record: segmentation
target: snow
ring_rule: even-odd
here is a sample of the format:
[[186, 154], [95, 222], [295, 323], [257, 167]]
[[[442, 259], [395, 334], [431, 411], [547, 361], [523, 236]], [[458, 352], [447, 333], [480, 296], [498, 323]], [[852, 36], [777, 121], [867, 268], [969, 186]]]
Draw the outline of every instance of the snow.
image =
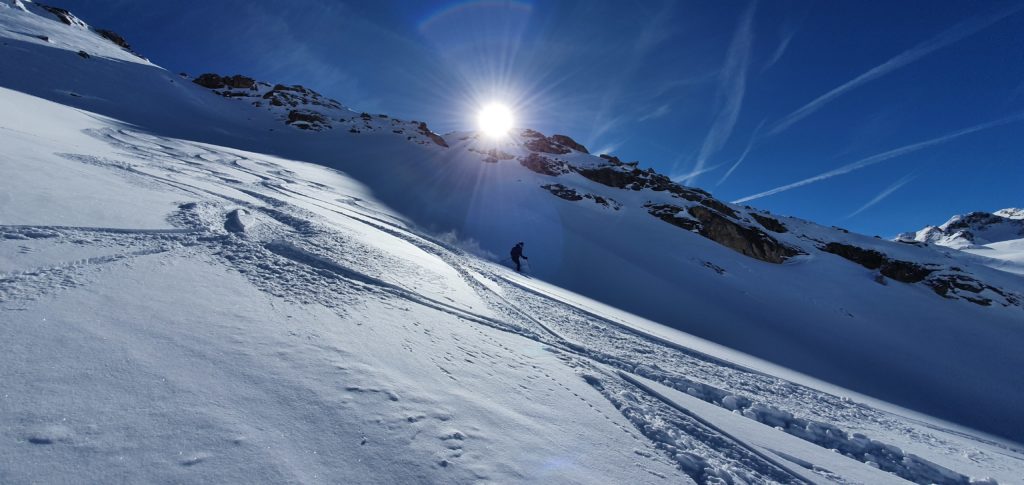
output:
[[[423, 134], [394, 133], [392, 117], [338, 121], [320, 133], [283, 125], [279, 113], [213, 94], [120, 49], [89, 30], [44, 17], [30, 10], [0, 9], [0, 168], [0, 482], [278, 482], [829, 483], [885, 483], [899, 478], [957, 483], [973, 478], [1020, 484], [1024, 455], [1021, 446], [962, 426], [980, 426], [1008, 437], [1024, 436], [1018, 403], [1023, 402], [1021, 308], [941, 298], [921, 285], [876, 283], [876, 273], [815, 248], [811, 240], [839, 240], [923, 264], [959, 265], [987, 283], [1019, 293], [1021, 277], [977, 264], [977, 256], [877, 240], [774, 215], [791, 231], [776, 237], [808, 252], [779, 265], [761, 262], [649, 216], [642, 204], [668, 195], [608, 188], [573, 173], [554, 177], [531, 172], [513, 160], [481, 161], [490, 146], [468, 134], [447, 134], [447, 150]], [[508, 244], [525, 238], [532, 275], [521, 275], [476, 254], [506, 254]], [[619, 203], [605, 208], [591, 199], [564, 202], [539, 186], [554, 182]], [[561, 158], [579, 166], [599, 166], [598, 158], [574, 151]], [[836, 454], [829, 447], [859, 444], [868, 452]], [[517, 156], [526, 152], [512, 140], [496, 148]], [[920, 413], [938, 414], [956, 425]]]

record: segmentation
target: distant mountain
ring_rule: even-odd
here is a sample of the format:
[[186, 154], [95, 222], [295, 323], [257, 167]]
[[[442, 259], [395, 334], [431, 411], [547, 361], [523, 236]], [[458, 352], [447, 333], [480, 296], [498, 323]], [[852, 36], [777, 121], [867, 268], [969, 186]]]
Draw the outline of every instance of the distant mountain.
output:
[[961, 249], [1024, 238], [1024, 209], [1014, 208], [1005, 208], [992, 213], [984, 212], [974, 212], [954, 216], [942, 225], [936, 226], [928, 226], [915, 232], [908, 232], [898, 235], [896, 241], [914, 241]]
[[[4, 388], [11, 401], [54, 389], [43, 402], [82, 407], [79, 392], [135, 386], [103, 395], [122, 407], [130, 425], [115, 430], [133, 444], [138, 426], [165, 448], [200, 442], [147, 481], [194, 481], [225, 456], [252, 453], [246, 463], [274, 464], [267, 481], [359, 481], [361, 467], [379, 469], [394, 481], [603, 481], [633, 483], [678, 472], [700, 483], [800, 483], [792, 471], [831, 481], [877, 483], [898, 477], [923, 483], [963, 483], [988, 473], [1014, 477], [1015, 450], [911, 419], [791, 382], [751, 363], [679, 330], [858, 392], [1011, 439], [1023, 439], [1024, 280], [975, 255], [918, 241], [888, 241], [724, 201], [629, 160], [591, 152], [569, 136], [521, 128], [499, 141], [472, 131], [434, 133], [425, 122], [360, 111], [307, 87], [262, 81], [240, 74], [173, 74], [135, 53], [124, 38], [89, 26], [68, 12], [23, 0], [0, 0], [0, 236], [0, 298], [3, 314], [0, 365], [19, 381]], [[82, 467], [104, 464], [92, 447], [114, 450], [100, 458], [150, 457], [100, 435], [107, 427], [45, 421], [55, 415], [27, 400], [6, 404], [22, 438], [0, 442], [0, 455], [19, 457], [77, 444]], [[589, 443], [614, 446], [548, 465], [547, 441], [576, 436]], [[1004, 211], [966, 223], [977, 243], [994, 239], [1001, 220], [1020, 222], [1020, 211]], [[515, 241], [526, 241], [527, 276], [501, 265]], [[226, 465], [211, 480], [240, 481], [249, 471]], [[95, 371], [64, 377], [52, 362], [82, 364]], [[35, 476], [31, 460], [19, 460], [18, 477]], [[193, 429], [217, 430], [217, 436], [179, 437]], [[407, 455], [410, 461], [390, 468], [381, 459]], [[715, 411], [693, 420], [698, 405]]]

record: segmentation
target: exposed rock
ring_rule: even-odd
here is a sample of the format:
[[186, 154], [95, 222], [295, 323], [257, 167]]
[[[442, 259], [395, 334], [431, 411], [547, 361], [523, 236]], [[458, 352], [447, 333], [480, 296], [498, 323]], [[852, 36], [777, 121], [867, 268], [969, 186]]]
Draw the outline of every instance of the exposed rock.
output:
[[556, 176], [572, 172], [572, 168], [564, 161], [552, 159], [536, 153], [531, 153], [525, 157], [520, 157], [519, 161], [525, 167], [535, 172], [547, 175]]
[[578, 194], [575, 190], [560, 184], [549, 184], [541, 186], [541, 187], [547, 190], [556, 196], [569, 201], [578, 201], [583, 199], [584, 197]]
[[119, 46], [127, 50], [131, 50], [131, 47], [125, 39], [118, 34], [110, 30], [104, 29], [96, 29], [97, 34]]
[[693, 206], [688, 209], [689, 214], [701, 222], [699, 233], [707, 238], [747, 256], [771, 263], [781, 263], [793, 256], [801, 254], [799, 250], [786, 246], [762, 231], [733, 222], [720, 213], [703, 206]]
[[617, 157], [606, 154], [600, 154], [599, 157], [609, 161], [612, 165], [620, 165], [622, 164], [621, 160]]
[[885, 255], [878, 251], [865, 249], [855, 246], [834, 242], [830, 242], [820, 248], [824, 251], [837, 255], [846, 259], [857, 263], [869, 269], [879, 269], [886, 260]]
[[319, 130], [330, 126], [328, 118], [322, 114], [310, 111], [291, 110], [288, 115], [287, 124], [296, 126], [301, 129], [310, 129]]
[[716, 199], [709, 197], [705, 197], [700, 200], [700, 203], [705, 206], [713, 209], [730, 217], [735, 218], [737, 217], [737, 213], [731, 208], [724, 203]]
[[76, 25], [84, 27], [87, 25], [68, 11], [68, 10], [41, 4], [37, 4], [42, 8], [55, 16], [60, 21], [68, 25]]
[[674, 182], [668, 177], [656, 172], [651, 169], [643, 170], [637, 168], [632, 164], [623, 164], [616, 159], [609, 165], [576, 170], [584, 177], [607, 186], [618, 188], [628, 188], [634, 190], [649, 188], [654, 191], [668, 191], [677, 197], [696, 202], [701, 202], [710, 207], [735, 217], [735, 212], [725, 204], [711, 197], [709, 193], [695, 188], [684, 187]]
[[523, 133], [523, 137], [527, 139], [524, 144], [530, 151], [554, 154], [558, 155], [570, 153], [571, 149], [561, 145], [555, 141], [534, 130], [526, 129]]
[[[991, 306], [994, 300], [980, 295], [987, 290], [1002, 299], [1002, 306], [1019, 306], [1021, 302], [1020, 296], [983, 283], [970, 276], [962, 274], [943, 273], [933, 275], [924, 282], [937, 293], [946, 298], [954, 299], [958, 297], [983, 306]], [[955, 271], [959, 268], [951, 268]]]
[[557, 144], [571, 149], [580, 152], [589, 154], [589, 151], [581, 144], [577, 142], [570, 137], [565, 135], [555, 134], [548, 139]]
[[89, 59], [91, 57], [88, 53], [83, 50], [81, 50], [76, 54], [85, 59]]
[[621, 204], [615, 200], [597, 195], [591, 194], [580, 194], [574, 189], [565, 186], [561, 184], [550, 184], [541, 186], [553, 194], [563, 199], [571, 201], [578, 201], [586, 199], [591, 200], [598, 204], [610, 209], [618, 210], [621, 208]]
[[193, 79], [193, 83], [209, 89], [219, 89], [224, 87], [223, 77], [219, 75], [211, 73], [204, 73]]
[[443, 137], [429, 130], [425, 122], [421, 122], [418, 126], [418, 131], [422, 134], [430, 139], [436, 144], [445, 148], [448, 148], [449, 146]]
[[909, 283], [914, 283], [922, 281], [935, 270], [913, 262], [891, 259], [879, 251], [861, 248], [856, 246], [835, 242], [830, 242], [819, 248], [825, 251], [837, 255], [861, 265], [869, 269], [879, 269], [881, 274], [894, 280]]
[[246, 89], [251, 90], [256, 89], [256, 81], [252, 78], [240, 75], [228, 76], [223, 76], [212, 73], [204, 73], [192, 80], [194, 83], [209, 89], [220, 89], [224, 88], [235, 89]]
[[685, 214], [684, 208], [668, 204], [654, 204], [648, 203], [644, 205], [650, 214], [664, 221], [681, 228], [690, 231], [695, 231], [700, 228], [700, 224], [696, 221], [680, 214]]
[[779, 221], [773, 218], [755, 213], [749, 214], [763, 227], [768, 230], [779, 233], [784, 233], [788, 232], [787, 228]]

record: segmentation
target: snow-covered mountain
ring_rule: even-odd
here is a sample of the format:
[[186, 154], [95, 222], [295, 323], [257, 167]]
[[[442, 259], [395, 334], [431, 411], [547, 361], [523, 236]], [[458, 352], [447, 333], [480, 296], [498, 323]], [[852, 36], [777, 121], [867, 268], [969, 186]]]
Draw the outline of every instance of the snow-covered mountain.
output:
[[975, 261], [993, 268], [1024, 276], [1024, 209], [1014, 208], [1006, 208], [991, 213], [983, 212], [975, 212], [954, 216], [941, 226], [929, 226], [915, 232], [903, 233], [897, 236], [896, 241], [925, 243], [956, 249], [962, 252], [978, 256]]
[[954, 216], [942, 225], [936, 226], [928, 226], [916, 232], [903, 233], [897, 236], [897, 240], [924, 242], [959, 249], [972, 248], [989, 244], [1024, 238], [1024, 209], [1014, 208], [1005, 208], [992, 213], [984, 212], [973, 212], [966, 214]]
[[[729, 203], [612, 156], [592, 154], [569, 137], [525, 129], [498, 143], [471, 132], [436, 134], [423, 122], [359, 112], [303, 86], [285, 86], [236, 74], [172, 74], [138, 55], [117, 33], [95, 30], [69, 12], [23, 0], [0, 0], [0, 362], [0, 483], [87, 481], [509, 482], [886, 483], [964, 483], [987, 475], [1009, 484], [1023, 476], [1024, 454], [1013, 444], [894, 406], [901, 406], [1018, 441], [1023, 437], [1024, 285], [1020, 276], [991, 268], [976, 256], [927, 245], [885, 241]], [[531, 278], [498, 264], [510, 246], [526, 239]]]

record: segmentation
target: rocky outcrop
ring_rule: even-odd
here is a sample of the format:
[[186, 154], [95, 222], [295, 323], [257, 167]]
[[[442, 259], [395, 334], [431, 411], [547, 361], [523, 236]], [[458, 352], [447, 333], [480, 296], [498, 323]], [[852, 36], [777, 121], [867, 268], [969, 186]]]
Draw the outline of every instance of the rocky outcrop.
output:
[[417, 129], [419, 133], [427, 137], [436, 144], [445, 148], [448, 148], [449, 146], [443, 137], [429, 130], [425, 122], [420, 122]]
[[102, 37], [121, 47], [124, 50], [140, 58], [144, 58], [142, 55], [135, 51], [127, 41], [123, 37], [111, 30], [103, 29], [95, 29], [95, 32]]
[[555, 134], [548, 139], [552, 142], [558, 145], [583, 153], [589, 154], [589, 151], [581, 144], [577, 142], [570, 137], [565, 135]]
[[[968, 275], [964, 274], [954, 267], [952, 271], [935, 275], [924, 282], [941, 296], [951, 299], [960, 298], [982, 306], [990, 306], [996, 301], [992, 298], [999, 298], [1001, 306], [1018, 306], [1022, 303], [1020, 296], [986, 284]], [[991, 298], [983, 295], [987, 293]]]
[[688, 209], [688, 213], [700, 222], [699, 233], [705, 237], [747, 256], [771, 263], [781, 263], [793, 256], [801, 254], [799, 250], [785, 245], [762, 231], [736, 223], [720, 213], [704, 206], [693, 206]]
[[646, 188], [660, 192], [668, 191], [676, 197], [696, 202], [709, 201], [704, 204], [714, 209], [733, 214], [733, 210], [723, 203], [712, 198], [710, 194], [700, 189], [684, 187], [674, 182], [668, 177], [658, 173], [651, 169], [642, 170], [636, 167], [637, 162], [621, 163], [617, 158], [604, 155], [601, 157], [610, 161], [609, 165], [583, 168], [576, 170], [584, 177], [607, 186], [618, 188], [624, 188], [638, 191]]
[[64, 24], [83, 27], [88, 27], [85, 23], [79, 19], [66, 9], [40, 4], [36, 4], [40, 7], [53, 15]]
[[587, 193], [582, 195], [572, 188], [559, 184], [548, 184], [541, 187], [550, 192], [556, 196], [569, 201], [591, 200], [597, 204], [615, 210], [619, 210], [622, 205], [618, 202], [609, 198]]
[[526, 148], [534, 152], [548, 153], [557, 155], [570, 153], [571, 149], [562, 146], [546, 137], [542, 134], [533, 130], [524, 130], [523, 136], [525, 140], [524, 144]]
[[252, 78], [240, 75], [228, 76], [223, 76], [212, 73], [204, 73], [192, 80], [194, 83], [209, 89], [221, 89], [225, 88], [234, 89], [247, 89], [251, 90], [256, 88], [256, 81]]
[[837, 242], [830, 242], [820, 247], [821, 250], [834, 254], [859, 264], [868, 269], [879, 270], [881, 274], [894, 280], [909, 283], [914, 283], [922, 281], [935, 270], [913, 262], [892, 259], [877, 250], [866, 249], [851, 245]]
[[[957, 267], [943, 268], [938, 265], [923, 265], [918, 263], [890, 258], [882, 252], [837, 242], [831, 242], [819, 247], [823, 251], [838, 255], [869, 269], [878, 270], [882, 276], [906, 283], [921, 283], [929, 287], [938, 295], [951, 299], [962, 299], [983, 306], [990, 306], [996, 302], [1004, 306], [1021, 306], [1022, 296], [987, 284], [967, 274]], [[885, 279], [875, 279], [884, 285]]]
[[782, 223], [776, 219], [755, 213], [749, 213], [761, 226], [770, 231], [778, 233], [784, 233], [788, 232], [787, 228]]
[[574, 150], [583, 153], [589, 153], [585, 147], [568, 136], [557, 134], [547, 137], [541, 133], [534, 130], [527, 129], [523, 131], [522, 135], [525, 140], [524, 145], [531, 151], [558, 155], [567, 154]]
[[292, 125], [301, 129], [319, 131], [325, 128], [331, 128], [330, 122], [326, 116], [316, 112], [301, 110], [293, 110], [289, 112], [286, 124]]
[[653, 204], [649, 203], [644, 205], [650, 214], [668, 223], [680, 228], [690, 231], [697, 231], [700, 226], [695, 220], [685, 216], [680, 216], [685, 212], [684, 208], [668, 204]]
[[535, 172], [546, 175], [557, 176], [570, 173], [573, 171], [571, 166], [566, 162], [561, 160], [553, 159], [535, 153], [531, 153], [526, 156], [519, 159], [520, 163], [525, 167]]
[[669, 204], [653, 204], [649, 203], [644, 205], [650, 214], [678, 227], [695, 232], [715, 242], [747, 256], [763, 261], [777, 264], [801, 253], [798, 249], [787, 246], [765, 233], [755, 228], [743, 225], [708, 207], [697, 205], [685, 208]]
[[576, 201], [583, 200], [584, 197], [578, 194], [575, 190], [560, 184], [549, 184], [541, 186], [541, 187], [547, 190], [557, 197], [571, 201]]

